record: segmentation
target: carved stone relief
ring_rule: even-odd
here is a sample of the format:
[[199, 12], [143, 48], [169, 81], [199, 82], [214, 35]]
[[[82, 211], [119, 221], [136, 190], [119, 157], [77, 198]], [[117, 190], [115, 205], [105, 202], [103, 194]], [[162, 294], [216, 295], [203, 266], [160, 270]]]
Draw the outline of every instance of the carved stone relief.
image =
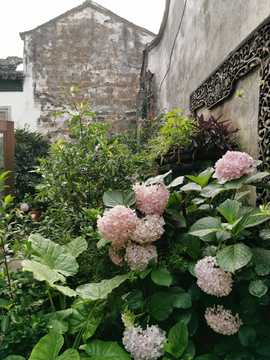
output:
[[[259, 159], [263, 161], [261, 166], [261, 170], [267, 169], [270, 165], [270, 148], [266, 147], [270, 144], [270, 50], [270, 15], [261, 25], [252, 32], [206, 80], [194, 91], [190, 94], [190, 108], [191, 112], [195, 117], [197, 108], [205, 106], [209, 109], [219, 103], [234, 93], [236, 83], [239, 79], [253, 70], [254, 66], [261, 65], [261, 78], [264, 82], [260, 87], [259, 112], [258, 117], [259, 139]], [[270, 196], [269, 191], [261, 188], [257, 190], [257, 205], [270, 202]], [[264, 181], [270, 184], [270, 179]]]

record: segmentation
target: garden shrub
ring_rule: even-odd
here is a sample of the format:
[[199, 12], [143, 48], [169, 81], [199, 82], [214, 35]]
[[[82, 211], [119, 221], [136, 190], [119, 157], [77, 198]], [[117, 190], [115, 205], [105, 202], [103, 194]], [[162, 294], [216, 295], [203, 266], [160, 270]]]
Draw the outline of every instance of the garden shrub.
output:
[[48, 141], [44, 140], [43, 139], [42, 135], [35, 132], [31, 132], [26, 125], [23, 129], [16, 128], [14, 132], [15, 148], [15, 203], [17, 204], [21, 203], [24, 199], [26, 194], [33, 196], [35, 193], [35, 185], [42, 183], [42, 178], [41, 174], [33, 172], [39, 164], [39, 158], [46, 157], [48, 154], [50, 146]]

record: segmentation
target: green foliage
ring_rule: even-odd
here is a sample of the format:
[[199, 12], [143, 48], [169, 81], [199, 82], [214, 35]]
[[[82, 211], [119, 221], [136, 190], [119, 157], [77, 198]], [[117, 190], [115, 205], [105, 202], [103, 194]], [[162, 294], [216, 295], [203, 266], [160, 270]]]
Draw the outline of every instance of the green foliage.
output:
[[42, 135], [35, 132], [31, 132], [26, 126], [22, 129], [17, 128], [14, 132], [15, 148], [15, 200], [16, 204], [22, 203], [27, 194], [32, 197], [35, 193], [35, 186], [42, 183], [42, 177], [39, 173], [33, 172], [39, 164], [39, 158], [46, 157], [49, 151], [49, 142], [43, 139]]
[[162, 126], [158, 129], [156, 137], [151, 140], [149, 144], [151, 151], [150, 158], [154, 159], [162, 156], [169, 152], [175, 149], [188, 150], [193, 148], [192, 141], [192, 136], [195, 135], [196, 131], [192, 125], [194, 121], [188, 118], [188, 116], [186, 120], [182, 115], [182, 111], [178, 109], [167, 113], [161, 120]]

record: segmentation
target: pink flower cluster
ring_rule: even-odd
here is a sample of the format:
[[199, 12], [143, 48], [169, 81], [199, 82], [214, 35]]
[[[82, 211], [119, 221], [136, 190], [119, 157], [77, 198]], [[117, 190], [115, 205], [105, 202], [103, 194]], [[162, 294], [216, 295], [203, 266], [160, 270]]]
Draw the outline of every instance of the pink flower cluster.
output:
[[144, 184], [140, 185], [141, 184], [137, 183], [132, 187], [136, 194], [137, 206], [138, 210], [147, 215], [152, 214], [162, 214], [167, 204], [170, 195], [169, 191], [164, 184], [159, 184], [148, 186]]
[[255, 164], [253, 158], [244, 152], [232, 151], [227, 151], [225, 155], [215, 163], [215, 170], [217, 177], [219, 181], [228, 181], [240, 178], [242, 175], [250, 173], [255, 170]]
[[157, 214], [153, 214], [155, 215], [147, 215], [143, 218], [138, 220], [135, 230], [133, 231], [131, 235], [131, 239], [138, 243], [142, 244], [155, 241], [161, 237], [164, 232], [165, 231], [163, 227], [165, 224], [164, 218]]
[[134, 360], [155, 360], [162, 356], [165, 353], [162, 349], [165, 343], [167, 343], [166, 332], [162, 330], [156, 325], [148, 326], [148, 324], [146, 330], [143, 330], [139, 325], [138, 327], [128, 326], [125, 330], [123, 334], [123, 344], [125, 348], [131, 355]]
[[130, 238], [130, 235], [134, 230], [136, 226], [138, 218], [134, 210], [121, 205], [114, 207], [108, 211], [104, 211], [103, 217], [98, 216], [97, 225], [99, 230], [99, 234], [107, 241], [111, 241], [113, 247], [118, 249], [124, 245], [126, 241]]
[[150, 260], [154, 258], [156, 262], [157, 260], [157, 251], [155, 246], [153, 245], [149, 245], [149, 244], [142, 246], [143, 245], [138, 245], [132, 244], [127, 247], [126, 252], [125, 259], [126, 261], [129, 265], [131, 269], [132, 270], [136, 271], [137, 270], [141, 271], [146, 269], [148, 264]]
[[239, 315], [237, 314], [233, 317], [231, 310], [229, 310], [223, 309], [223, 306], [219, 305], [218, 304], [216, 309], [215, 305], [213, 308], [207, 308], [205, 314], [205, 316], [207, 323], [214, 331], [223, 335], [232, 335], [238, 332], [239, 328], [243, 324], [241, 319], [239, 319]]
[[197, 263], [195, 267], [195, 271], [197, 279], [197, 284], [204, 292], [208, 294], [218, 296], [216, 297], [227, 296], [231, 292], [233, 280], [232, 279], [231, 273], [227, 273], [223, 270], [219, 268], [216, 268], [217, 264], [215, 257], [210, 256], [204, 258]]
[[24, 212], [26, 212], [30, 209], [29, 208], [28, 204], [24, 203], [22, 203], [20, 207], [20, 210]]

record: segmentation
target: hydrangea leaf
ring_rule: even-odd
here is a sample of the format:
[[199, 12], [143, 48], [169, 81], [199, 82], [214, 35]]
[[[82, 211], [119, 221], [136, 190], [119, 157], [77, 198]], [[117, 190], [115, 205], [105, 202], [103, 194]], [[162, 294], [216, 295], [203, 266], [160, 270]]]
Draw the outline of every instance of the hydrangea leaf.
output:
[[117, 191], [108, 191], [104, 193], [103, 197], [103, 201], [105, 205], [105, 206], [110, 207], [118, 206], [119, 205], [123, 205], [124, 200], [123, 197], [122, 193]]
[[181, 236], [181, 241], [185, 247], [185, 250], [188, 254], [190, 256], [194, 259], [196, 259], [199, 253], [200, 249], [201, 242], [199, 238], [195, 236], [188, 234], [183, 234], [185, 235]]
[[236, 243], [236, 244], [228, 246], [227, 246], [219, 251], [216, 256], [217, 262], [221, 269], [228, 272], [235, 273], [236, 270], [241, 268], [245, 266], [251, 259], [253, 254], [252, 253], [251, 249], [242, 243]]
[[150, 178], [146, 180], [145, 185], [150, 185], [158, 183], [163, 183], [163, 179], [166, 177], [171, 173], [172, 173], [172, 170], [171, 170], [166, 173], [161, 175], [159, 175], [155, 177]]
[[126, 298], [128, 302], [128, 306], [130, 310], [132, 310], [137, 309], [141, 307], [144, 301], [143, 297], [143, 293], [139, 290], [137, 289], [133, 291], [126, 297]]
[[82, 338], [85, 343], [95, 332], [103, 317], [103, 309], [106, 303], [105, 299], [97, 301], [80, 301], [73, 305], [73, 311], [71, 315], [67, 319], [69, 326], [68, 334], [73, 334], [79, 331], [84, 328], [83, 334]]
[[177, 308], [187, 309], [188, 308], [192, 306], [190, 295], [187, 293], [186, 292], [182, 293], [176, 294], [172, 296], [172, 302], [174, 307]]
[[158, 268], [158, 269], [152, 271], [151, 276], [152, 281], [156, 284], [162, 286], [170, 286], [172, 282], [173, 277], [169, 271], [165, 269]]
[[255, 341], [256, 337], [256, 332], [253, 326], [243, 325], [239, 328], [238, 335], [238, 336], [240, 343], [244, 346], [248, 346], [252, 344]]
[[200, 175], [196, 177], [191, 175], [186, 175], [186, 177], [193, 181], [201, 186], [201, 188], [204, 188], [207, 184], [211, 176], [214, 172], [214, 169], [210, 167], [204, 171], [199, 174]]
[[241, 188], [243, 184], [246, 180], [247, 178], [248, 180], [248, 176], [249, 175], [245, 174], [243, 176], [238, 179], [233, 180], [229, 181], [227, 181], [224, 185], [225, 188], [228, 189], [232, 189], [237, 190]]
[[244, 229], [258, 225], [264, 222], [269, 220], [269, 216], [265, 215], [262, 214], [259, 209], [255, 208], [248, 213], [244, 215], [240, 221], [238, 223], [235, 228], [235, 231], [239, 232]]
[[186, 324], [182, 321], [183, 322], [179, 322], [170, 329], [168, 336], [168, 343], [164, 344], [163, 349], [172, 355], [177, 358], [181, 356], [186, 348], [188, 344], [188, 330]]
[[256, 305], [255, 301], [252, 298], [246, 297], [241, 300], [240, 305], [242, 312], [246, 314], [254, 314], [256, 310]]
[[236, 193], [234, 198], [235, 200], [239, 200], [248, 194], [252, 192], [250, 191], [241, 191], [243, 192], [238, 192]]
[[62, 335], [57, 333], [49, 333], [39, 340], [39, 342], [35, 345], [29, 358], [29, 360], [41, 360], [48, 359], [53, 360], [57, 359], [57, 356], [64, 343], [64, 339]]
[[212, 217], [208, 217], [206, 218], [202, 218], [192, 225], [188, 233], [195, 236], [201, 237], [207, 235], [207, 234], [219, 231], [223, 231], [223, 229], [222, 224], [220, 219]]
[[253, 282], [252, 280], [249, 286], [249, 291], [252, 295], [257, 297], [261, 297], [267, 292], [268, 288], [265, 283], [261, 280], [254, 280]]
[[204, 197], [209, 197], [213, 198], [221, 192], [226, 190], [222, 184], [211, 184], [209, 185], [208, 185], [204, 188], [202, 190], [200, 195]]
[[103, 280], [99, 283], [92, 283], [79, 286], [76, 290], [77, 294], [81, 296], [82, 298], [91, 300], [104, 299], [113, 289], [117, 287], [129, 277], [129, 273], [122, 275], [118, 275], [113, 278], [109, 280]]
[[61, 247], [64, 249], [69, 253], [75, 258], [77, 258], [79, 254], [80, 254], [87, 249], [88, 246], [86, 240], [82, 237], [80, 236], [66, 244]]
[[31, 242], [31, 253], [35, 261], [43, 265], [57, 273], [63, 274], [65, 276], [71, 276], [75, 274], [78, 270], [79, 266], [75, 259], [64, 247], [59, 245], [48, 239], [43, 238], [42, 236], [32, 234], [27, 241]]
[[268, 275], [270, 271], [270, 267], [266, 264], [258, 264], [255, 268], [254, 270], [256, 274], [260, 276], [264, 276]]
[[123, 200], [124, 204], [122, 205], [127, 206], [131, 206], [135, 204], [136, 202], [136, 196], [134, 191], [132, 191], [126, 195]]
[[270, 176], [270, 173], [266, 172], [258, 172], [258, 173], [254, 175], [249, 178], [243, 183], [252, 185], [257, 183], [261, 181], [260, 180], [268, 176]]
[[190, 183], [189, 183], [185, 185], [182, 188], [181, 186], [181, 191], [191, 191], [189, 190], [201, 191], [202, 189], [202, 187], [198, 184], [194, 182]]
[[188, 344], [184, 352], [181, 357], [181, 360], [190, 360], [194, 358], [195, 354], [195, 347], [194, 343], [190, 340], [188, 340]]
[[117, 342], [107, 341], [107, 342], [99, 340], [94, 340], [90, 342], [81, 346], [80, 345], [80, 349], [85, 350], [87, 354], [91, 356], [91, 359], [98, 360], [131, 360], [131, 356], [116, 343]]
[[168, 185], [166, 186], [169, 188], [178, 186], [182, 184], [184, 180], [184, 176], [179, 176], [181, 177], [178, 177], [175, 179]]
[[26, 360], [26, 358], [21, 356], [15, 355], [10, 355], [7, 357], [3, 359], [6, 360]]
[[158, 291], [153, 294], [150, 299], [149, 306], [149, 311], [150, 315], [154, 317], [156, 320], [161, 321], [167, 319], [172, 312], [173, 310], [172, 299], [172, 295], [168, 293], [162, 291]]
[[227, 199], [226, 201], [219, 206], [219, 211], [225, 218], [229, 223], [230, 224], [234, 224], [236, 220], [238, 212], [240, 205], [238, 201]]
[[256, 264], [262, 264], [262, 263], [267, 265], [270, 266], [270, 250], [261, 248], [252, 248], [253, 256], [252, 261]]
[[220, 360], [215, 354], [211, 353], [207, 354], [205, 354], [198, 357], [194, 358], [194, 360]]
[[270, 240], [270, 229], [268, 228], [264, 228], [266, 229], [262, 229], [259, 234], [260, 238], [263, 240]]

